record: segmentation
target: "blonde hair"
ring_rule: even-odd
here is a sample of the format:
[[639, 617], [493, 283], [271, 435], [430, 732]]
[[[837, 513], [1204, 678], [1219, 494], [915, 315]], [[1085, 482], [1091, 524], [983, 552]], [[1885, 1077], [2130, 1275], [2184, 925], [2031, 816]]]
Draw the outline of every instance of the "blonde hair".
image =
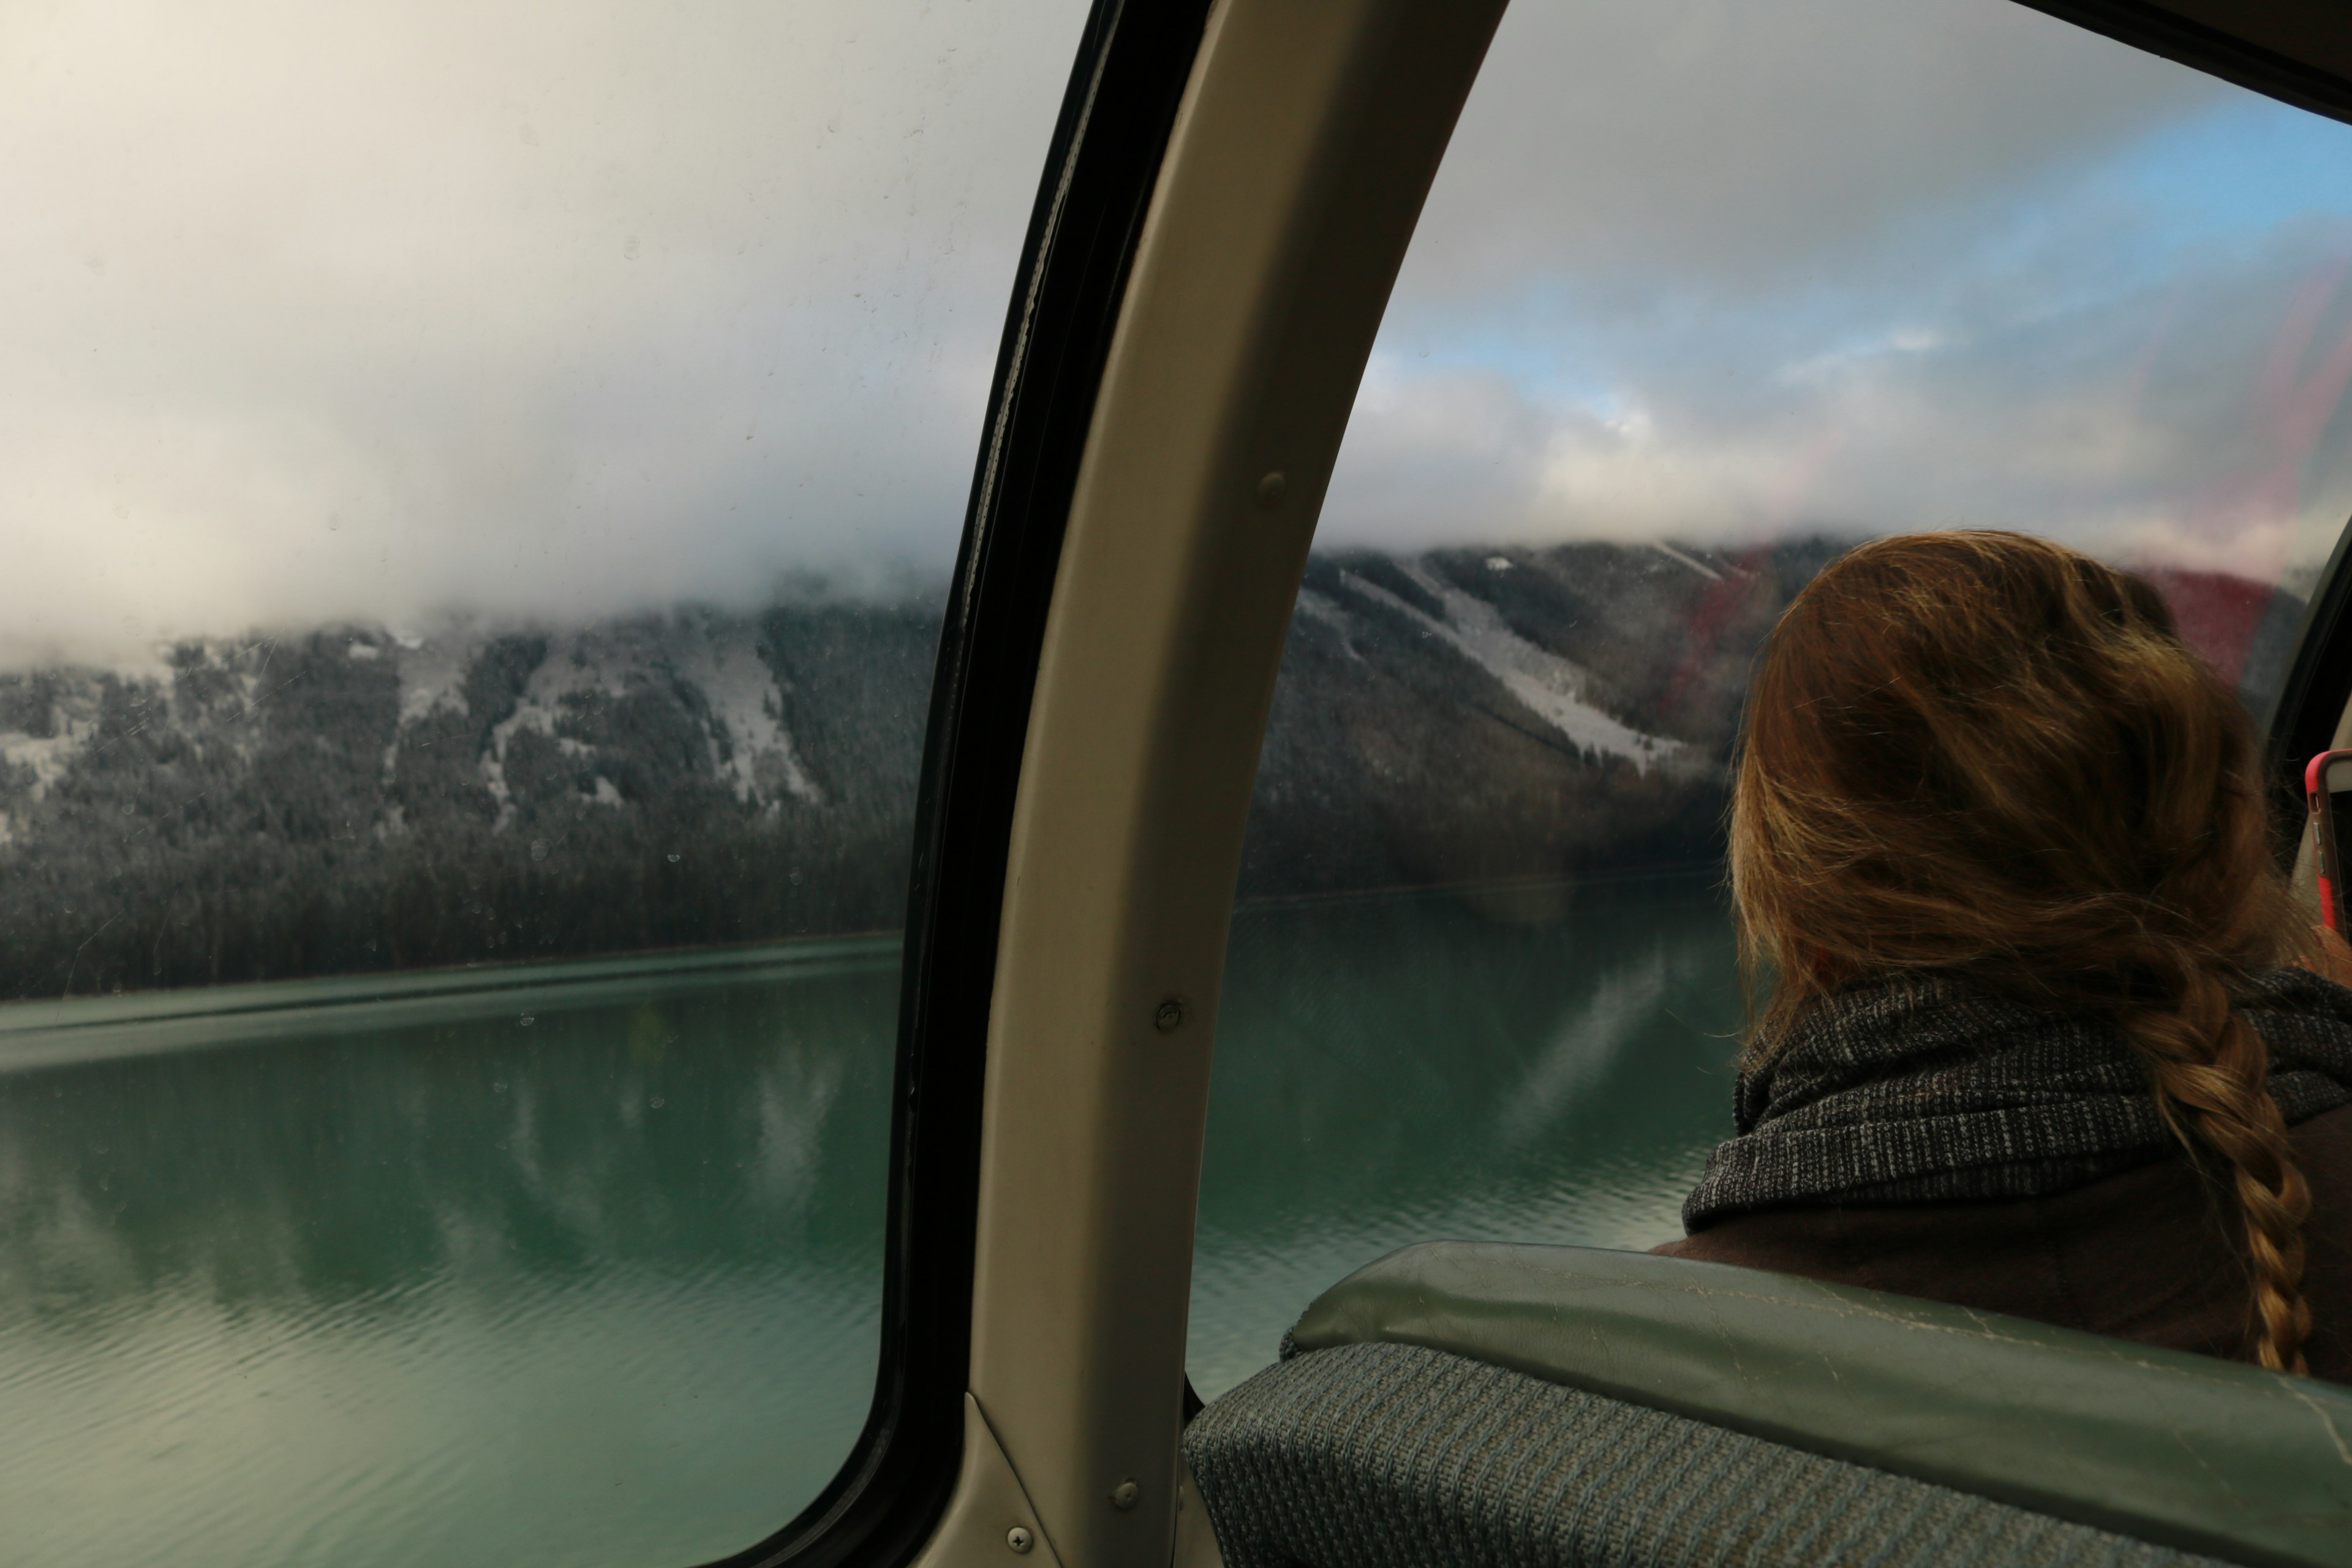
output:
[[1907, 971], [1959, 973], [2024, 1004], [2110, 1021], [2145, 1064], [2158, 1109], [2186, 1147], [2226, 1165], [2252, 1279], [2250, 1349], [2263, 1366], [2302, 1372], [2311, 1312], [2300, 1291], [2310, 1195], [2268, 1083], [2265, 1043], [2231, 1008], [2232, 982], [2293, 955], [2307, 938], [2276, 866], [2260, 784], [2259, 746], [2242, 706], [2181, 641], [2168, 609], [2147, 584], [2052, 542], [2013, 533], [1969, 531], [1895, 536], [1858, 547], [1832, 563], [1793, 600], [1768, 641], [1752, 682], [1731, 819], [1731, 876], [1748, 973], [1771, 972], [1773, 996], [1749, 1039], [1755, 1056], [1842, 986], [1860, 977]]

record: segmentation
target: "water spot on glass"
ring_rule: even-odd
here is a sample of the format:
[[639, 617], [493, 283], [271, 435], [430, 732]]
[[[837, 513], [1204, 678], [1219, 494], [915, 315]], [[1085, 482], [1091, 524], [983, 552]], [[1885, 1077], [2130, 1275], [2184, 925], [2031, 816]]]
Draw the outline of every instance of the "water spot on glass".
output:
[[635, 236], [628, 237], [623, 247], [624, 259], [635, 260], [638, 255], [639, 244]]
[[341, 520], [340, 513], [331, 511], [328, 514], [327, 524], [331, 531], [339, 530]]
[[789, 881], [792, 885], [798, 886], [802, 881], [802, 872], [796, 868], [791, 870], [789, 874]]
[[666, 1101], [664, 1097], [656, 1095], [652, 1097], [649, 1102], [652, 1109], [658, 1110], [664, 1108]]
[[535, 1022], [535, 1016], [526, 1014], [520, 1016], [520, 1026], [531, 1026]]
[[1497, 555], [1486, 558], [1485, 564], [1488, 571], [1500, 574], [1511, 570], [1514, 563], [1506, 557]]
[[681, 858], [681, 855], [677, 853], [672, 853], [667, 855], [667, 860], [671, 863], [677, 863]]
[[494, 1093], [502, 1094], [508, 1091], [508, 1084], [501, 1080], [493, 1082], [491, 1087]]
[[534, 861], [542, 861], [548, 857], [549, 846], [545, 839], [534, 839], [530, 847], [530, 857]]

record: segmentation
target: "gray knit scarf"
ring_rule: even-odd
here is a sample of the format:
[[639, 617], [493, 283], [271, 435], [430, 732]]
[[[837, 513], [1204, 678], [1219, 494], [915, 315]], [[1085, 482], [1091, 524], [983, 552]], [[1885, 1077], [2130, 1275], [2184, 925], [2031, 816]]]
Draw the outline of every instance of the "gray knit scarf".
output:
[[[2037, 1011], [1951, 979], [1912, 976], [1851, 988], [1800, 1022], [1762, 1069], [1738, 1077], [1734, 1107], [1738, 1135], [1717, 1147], [1682, 1213], [1689, 1231], [1735, 1214], [1776, 1206], [1984, 1200], [2055, 1194], [2161, 1157], [2179, 1146], [2157, 1112], [2144, 1068], [2111, 1026]], [[2352, 992], [2297, 968], [2255, 974], [2236, 994], [2237, 1009], [2271, 1047], [2270, 1088], [2290, 1125], [2352, 1101]]]

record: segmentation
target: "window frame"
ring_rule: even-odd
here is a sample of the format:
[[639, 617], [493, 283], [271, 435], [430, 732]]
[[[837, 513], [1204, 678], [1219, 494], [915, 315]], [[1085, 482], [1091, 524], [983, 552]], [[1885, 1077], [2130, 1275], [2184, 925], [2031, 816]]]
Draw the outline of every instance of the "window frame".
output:
[[2303, 766], [2311, 757], [2332, 747], [2352, 697], [2352, 521], [2347, 521], [2308, 605], [2270, 729], [2268, 766], [2273, 784], [2277, 847], [2283, 868], [2294, 864], [2300, 850], [2306, 812]]
[[[2329, 23], [2343, 26], [2340, 9], [2330, 15], [2332, 0], [2014, 0], [2019, 3], [2124, 44], [2325, 117], [2352, 123], [2352, 80], [2344, 73], [2352, 64], [2352, 43], [2327, 49]], [[2316, 57], [2339, 56], [2332, 67]]]

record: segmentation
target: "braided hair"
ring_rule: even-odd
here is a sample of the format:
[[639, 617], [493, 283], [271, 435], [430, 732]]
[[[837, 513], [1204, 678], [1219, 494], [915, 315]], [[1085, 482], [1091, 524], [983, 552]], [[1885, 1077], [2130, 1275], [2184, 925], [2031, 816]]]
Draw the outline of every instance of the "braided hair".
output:
[[2249, 973], [2295, 956], [2309, 938], [2277, 868], [2260, 784], [2259, 746], [2242, 706], [2182, 641], [2167, 605], [2147, 584], [2053, 542], [2014, 533], [1971, 531], [1899, 535], [1857, 547], [1826, 567], [1791, 603], [1760, 656], [1751, 688], [1731, 817], [1731, 879], [1748, 975], [1771, 974], [1772, 998], [1749, 1034], [1752, 1056], [1847, 983], [1906, 970], [1959, 974], [2026, 1004], [2106, 1021], [2138, 1056], [2164, 1121], [2232, 1201], [2251, 1283], [2247, 1351], [2261, 1365], [2299, 1372], [2312, 1320], [2300, 1289], [2310, 1194], [2268, 1082], [2265, 1042], [2231, 1009], [2232, 988]]

